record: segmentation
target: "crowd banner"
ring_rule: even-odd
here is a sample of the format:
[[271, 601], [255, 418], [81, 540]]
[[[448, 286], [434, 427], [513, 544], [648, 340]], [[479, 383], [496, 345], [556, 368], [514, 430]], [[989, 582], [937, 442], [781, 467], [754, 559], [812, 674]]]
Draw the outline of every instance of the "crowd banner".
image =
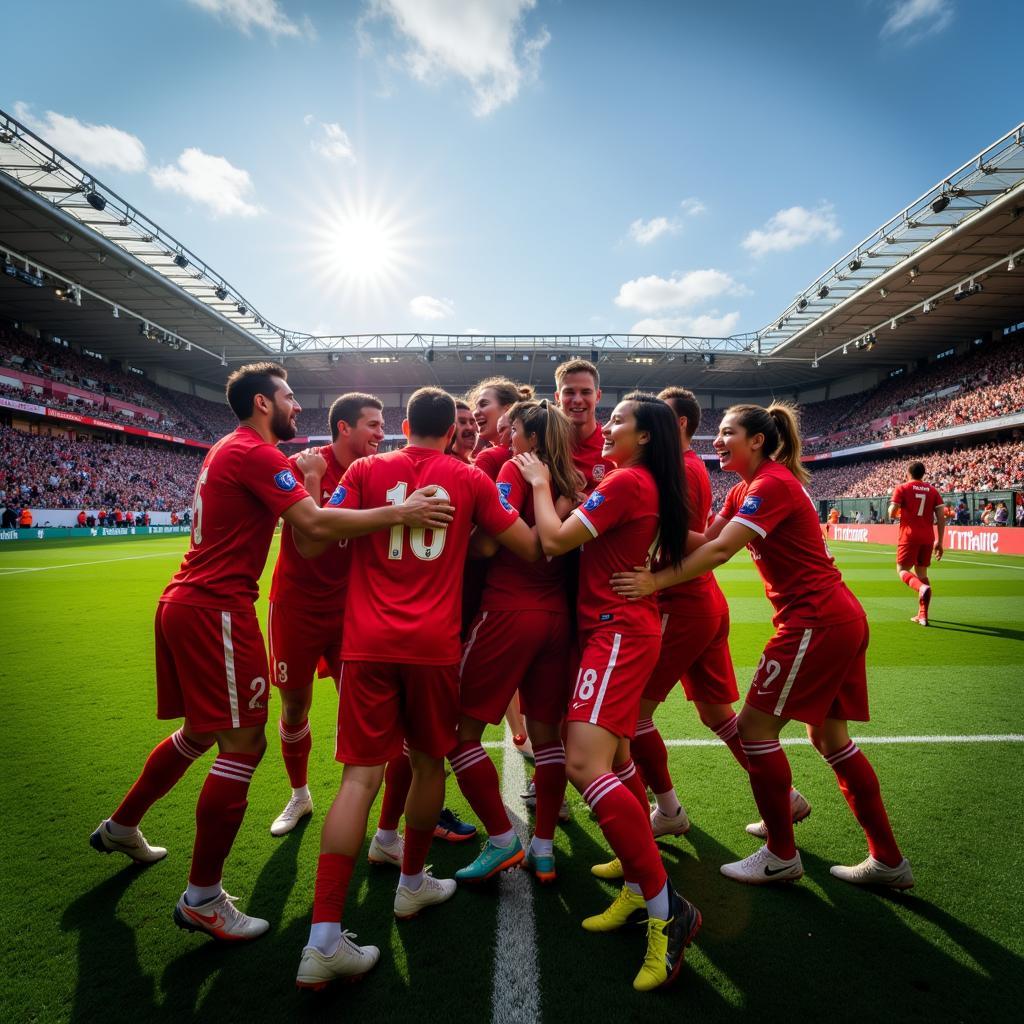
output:
[[[972, 552], [1007, 555], [1024, 555], [1024, 528], [1010, 527], [960, 527], [946, 525], [943, 548], [947, 552]], [[898, 524], [827, 524], [828, 540], [844, 542], [880, 544], [895, 547], [898, 542]]]
[[184, 525], [157, 525], [148, 527], [80, 527], [67, 528], [53, 527], [13, 528], [0, 530], [0, 543], [11, 542], [82, 539], [112, 537], [145, 537], [163, 535], [189, 535], [191, 527]]

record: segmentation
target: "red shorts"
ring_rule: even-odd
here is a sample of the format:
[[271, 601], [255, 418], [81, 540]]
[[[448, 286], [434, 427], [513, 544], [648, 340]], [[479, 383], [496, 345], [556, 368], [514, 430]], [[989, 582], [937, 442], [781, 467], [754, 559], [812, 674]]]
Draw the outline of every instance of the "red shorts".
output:
[[267, 721], [269, 672], [266, 651], [255, 610], [227, 612], [170, 601], [161, 601], [158, 606], [155, 623], [157, 691], [157, 718], [162, 719], [185, 718], [192, 729], [199, 732], [210, 732], [261, 725]]
[[633, 737], [635, 730], [640, 702], [647, 682], [658, 660], [661, 640], [659, 635], [626, 635], [602, 628], [580, 637], [581, 654], [574, 691], [569, 706], [567, 718], [569, 722], [584, 722], [597, 725], [620, 737]]
[[461, 709], [463, 714], [479, 721], [499, 725], [516, 690], [520, 692], [520, 707], [526, 718], [557, 725], [564, 717], [568, 703], [570, 683], [570, 629], [568, 613], [528, 609], [520, 611], [485, 611], [478, 613], [469, 632], [461, 665]]
[[459, 687], [458, 664], [441, 666], [361, 661], [344, 661], [340, 678], [336, 759], [345, 764], [373, 766], [382, 764], [401, 755], [404, 740], [411, 749], [441, 759], [456, 746], [459, 717]]
[[343, 611], [326, 612], [282, 603], [270, 602], [268, 614], [268, 633], [272, 684], [284, 690], [302, 689], [312, 684], [315, 675], [337, 679], [341, 663], [340, 655], [344, 617]]
[[868, 722], [869, 717], [865, 658], [869, 640], [869, 631], [866, 617], [841, 624], [811, 628], [781, 626], [778, 632], [770, 639], [758, 664], [746, 702], [761, 712], [814, 725], [820, 724], [827, 718]]
[[931, 564], [933, 545], [932, 541], [917, 541], [912, 539], [907, 541], [900, 540], [897, 547], [897, 566], [915, 566], [926, 567]]
[[739, 696], [728, 644], [729, 616], [728, 611], [718, 616], [696, 617], [662, 613], [663, 631], [660, 657], [643, 693], [643, 699], [664, 702], [677, 682], [681, 682], [688, 700], [712, 704], [732, 704]]

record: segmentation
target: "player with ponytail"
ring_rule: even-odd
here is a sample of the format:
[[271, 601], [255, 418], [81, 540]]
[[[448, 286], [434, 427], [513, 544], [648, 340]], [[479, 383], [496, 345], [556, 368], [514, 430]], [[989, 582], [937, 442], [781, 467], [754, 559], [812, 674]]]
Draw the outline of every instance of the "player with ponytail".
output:
[[750, 549], [774, 609], [776, 631], [763, 652], [738, 721], [742, 749], [748, 761], [751, 787], [763, 820], [766, 845], [747, 858], [720, 868], [727, 877], [750, 884], [797, 880], [804, 872], [794, 844], [790, 765], [778, 740], [782, 730], [793, 719], [805, 723], [810, 740], [835, 773], [841, 790], [867, 838], [869, 856], [856, 866], [833, 865], [830, 873], [846, 882], [909, 889], [915, 884], [911, 868], [895, 840], [873, 768], [850, 737], [847, 722], [869, 720], [865, 661], [869, 631], [863, 608], [845, 585], [821, 534], [816, 509], [803, 485], [809, 478], [800, 461], [801, 443], [795, 411], [789, 405], [774, 403], [766, 409], [755, 405], [734, 405], [724, 414], [714, 446], [723, 469], [741, 477], [706, 533], [707, 542], [673, 568], [619, 574], [612, 582], [617, 594], [644, 601], [657, 590], [689, 580], [726, 562], [745, 545]]

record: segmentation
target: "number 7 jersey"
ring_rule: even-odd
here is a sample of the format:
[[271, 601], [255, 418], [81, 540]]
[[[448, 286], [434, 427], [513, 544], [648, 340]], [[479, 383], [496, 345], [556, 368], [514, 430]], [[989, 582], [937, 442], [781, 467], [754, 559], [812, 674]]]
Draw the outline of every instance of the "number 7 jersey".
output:
[[433, 449], [409, 445], [401, 450], [359, 459], [349, 468], [328, 504], [342, 508], [371, 508], [401, 503], [416, 489], [431, 485], [455, 507], [454, 518], [446, 529], [430, 530], [400, 526], [353, 539], [342, 654], [343, 660], [440, 665], [458, 664], [461, 656], [460, 632], [463, 568], [473, 525], [494, 536], [506, 531], [519, 519], [516, 512], [502, 497], [494, 482], [481, 471]]

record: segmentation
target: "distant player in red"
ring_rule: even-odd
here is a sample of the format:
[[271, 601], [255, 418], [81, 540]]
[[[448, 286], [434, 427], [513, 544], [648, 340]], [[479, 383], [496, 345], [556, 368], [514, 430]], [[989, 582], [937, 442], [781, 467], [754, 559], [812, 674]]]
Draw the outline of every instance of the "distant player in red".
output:
[[[897, 571], [902, 582], [919, 594], [919, 611], [911, 621], [927, 627], [932, 590], [928, 573], [933, 551], [937, 561], [942, 559], [946, 518], [941, 495], [937, 489], [924, 481], [926, 467], [921, 461], [914, 461], [909, 465], [907, 479], [894, 490], [888, 510], [890, 520], [899, 519], [899, 530], [897, 556]], [[932, 529], [934, 523], [936, 531], [934, 536]]]
[[381, 783], [386, 762], [400, 755], [406, 741], [414, 774], [407, 804], [403, 863], [394, 905], [395, 917], [403, 920], [452, 897], [457, 883], [434, 878], [423, 868], [444, 796], [444, 758], [456, 744], [459, 702], [461, 571], [474, 525], [525, 559], [540, 557], [536, 537], [482, 472], [443, 454], [455, 431], [455, 400], [437, 388], [422, 388], [410, 397], [404, 429], [410, 443], [404, 449], [356, 461], [346, 473], [335, 494], [340, 509], [360, 509], [384, 502], [400, 507], [414, 488], [428, 485], [454, 507], [452, 520], [443, 530], [401, 529], [353, 543], [343, 644], [336, 758], [345, 765], [340, 789], [324, 822], [309, 943], [302, 953], [297, 979], [299, 987], [323, 988], [331, 979], [365, 974], [379, 958], [378, 948], [357, 946], [342, 933], [341, 922], [352, 868], [364, 841], [369, 810]]
[[444, 500], [418, 493], [408, 506], [359, 511], [320, 508], [297, 481], [287, 459], [274, 445], [295, 436], [299, 405], [287, 383], [286, 370], [271, 362], [240, 367], [227, 378], [226, 398], [241, 424], [207, 452], [195, 487], [190, 547], [180, 568], [162, 594], [156, 616], [157, 718], [184, 718], [183, 726], [152, 751], [141, 774], [117, 809], [93, 833], [89, 842], [100, 853], [120, 852], [144, 864], [164, 858], [167, 850], [149, 845], [137, 827], [146, 811], [178, 782], [191, 764], [216, 742], [220, 750], [200, 794], [196, 811], [196, 835], [188, 886], [174, 910], [178, 926], [229, 941], [257, 938], [269, 928], [267, 921], [240, 913], [221, 885], [222, 869], [245, 812], [250, 779], [265, 749], [269, 667], [254, 607], [259, 583], [279, 516], [314, 540], [325, 544], [378, 529], [448, 523], [450, 507]]
[[585, 481], [584, 494], [589, 494], [615, 466], [605, 450], [603, 436], [595, 413], [602, 394], [598, 370], [594, 364], [584, 359], [574, 359], [559, 364], [555, 371], [556, 401], [573, 425], [575, 434], [573, 447], [574, 461]]
[[774, 404], [767, 409], [752, 405], [732, 406], [724, 416], [714, 445], [722, 467], [741, 476], [706, 535], [708, 540], [675, 568], [620, 574], [612, 585], [624, 596], [646, 599], [651, 593], [693, 579], [726, 562], [744, 546], [748, 546], [775, 611], [776, 632], [762, 654], [738, 722], [753, 793], [767, 830], [767, 844], [746, 859], [721, 866], [724, 876], [749, 884], [797, 880], [804, 872], [793, 838], [790, 766], [778, 737], [790, 719], [805, 722], [810, 740], [833, 769], [842, 792], [868, 839], [869, 856], [855, 867], [833, 866], [830, 873], [848, 882], [908, 889], [914, 885], [913, 875], [894, 838], [873, 768], [849, 736], [848, 722], [869, 719], [865, 661], [869, 632], [863, 608], [845, 585], [821, 535], [815, 506], [803, 486], [810, 478], [800, 460], [801, 443], [795, 415], [788, 405]]
[[514, 460], [533, 489], [534, 516], [545, 555], [555, 557], [582, 546], [577, 610], [580, 662], [574, 690], [569, 703], [566, 752], [568, 776], [594, 812], [605, 837], [623, 865], [625, 887], [608, 911], [582, 922], [589, 931], [611, 931], [624, 925], [634, 916], [647, 917], [647, 953], [633, 986], [645, 992], [673, 981], [680, 970], [686, 946], [700, 927], [700, 913], [671, 888], [649, 825], [647, 798], [628, 753], [644, 687], [657, 661], [661, 639], [660, 613], [655, 598], [632, 602], [621, 599], [609, 587], [613, 573], [649, 563], [659, 546], [669, 565], [680, 563], [686, 538], [687, 512], [677, 418], [666, 404], [649, 395], [633, 393], [617, 405], [603, 431], [603, 454], [618, 466], [564, 522], [559, 518], [551, 493], [549, 469], [534, 455], [524, 454]]
[[[655, 795], [657, 805], [650, 818], [655, 837], [685, 834], [690, 821], [675, 791], [668, 770], [668, 753], [652, 716], [680, 681], [688, 701], [692, 702], [703, 724], [721, 739], [744, 770], [749, 766], [738, 735], [738, 720], [732, 705], [739, 697], [728, 641], [730, 611], [712, 572], [659, 593], [663, 627], [661, 655], [644, 692], [636, 734], [631, 744], [631, 753], [642, 776]], [[710, 479], [703, 461], [690, 446], [701, 417], [700, 405], [690, 390], [671, 386], [658, 395], [678, 416], [687, 490], [694, 529], [702, 531], [709, 522], [712, 500]], [[795, 820], [803, 820], [810, 812], [810, 805], [795, 789], [792, 796]], [[747, 828], [759, 830], [759, 824]]]
[[468, 402], [458, 399], [456, 403], [456, 430], [447, 453], [454, 456], [467, 464], [472, 464], [475, 450], [477, 446], [479, 433], [476, 418]]
[[[269, 828], [273, 836], [287, 835], [313, 808], [308, 786], [308, 763], [312, 740], [308, 716], [312, 702], [314, 676], [338, 678], [350, 548], [346, 540], [333, 545], [317, 558], [305, 559], [297, 549], [291, 525], [284, 525], [269, 598], [268, 624], [271, 682], [280, 690], [282, 709], [279, 730], [283, 760], [292, 788], [291, 798]], [[333, 402], [328, 418], [332, 444], [292, 456], [289, 461], [294, 473], [320, 506], [328, 504], [344, 472], [356, 459], [375, 454], [385, 435], [382, 402], [371, 394], [349, 393]]]
[[[526, 562], [507, 551], [498, 551], [489, 564], [480, 610], [469, 631], [462, 655], [459, 742], [448, 756], [460, 788], [489, 834], [479, 857], [455, 874], [460, 881], [481, 882], [523, 861], [541, 882], [555, 881], [553, 838], [566, 786], [565, 755], [560, 728], [568, 705], [570, 637], [565, 558], [557, 558]], [[537, 801], [535, 835], [526, 855], [503, 803], [496, 768], [480, 743], [487, 723], [498, 725], [518, 688], [536, 763]], [[569, 515], [583, 481], [573, 466], [571, 451], [572, 427], [561, 411], [545, 402], [519, 402], [509, 410], [511, 447], [514, 453], [534, 452], [549, 469], [560, 514]], [[534, 525], [532, 489], [513, 460], [502, 465], [496, 484], [502, 496], [530, 527]]]

